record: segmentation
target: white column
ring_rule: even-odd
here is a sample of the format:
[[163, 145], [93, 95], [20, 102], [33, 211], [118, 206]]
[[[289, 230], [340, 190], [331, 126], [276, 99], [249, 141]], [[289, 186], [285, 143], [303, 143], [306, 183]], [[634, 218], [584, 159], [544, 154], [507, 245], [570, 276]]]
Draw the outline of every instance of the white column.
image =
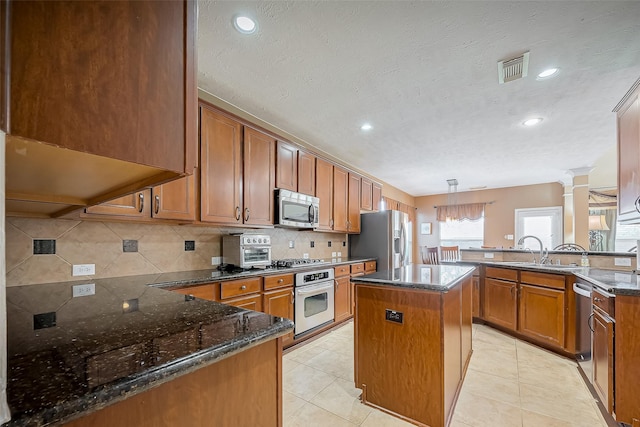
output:
[[10, 420], [10, 414], [6, 398], [7, 374], [7, 339], [6, 298], [6, 266], [5, 249], [6, 245], [5, 240], [6, 233], [5, 232], [5, 133], [0, 131], [0, 212], [0, 333], [1, 337], [0, 342], [0, 424]]

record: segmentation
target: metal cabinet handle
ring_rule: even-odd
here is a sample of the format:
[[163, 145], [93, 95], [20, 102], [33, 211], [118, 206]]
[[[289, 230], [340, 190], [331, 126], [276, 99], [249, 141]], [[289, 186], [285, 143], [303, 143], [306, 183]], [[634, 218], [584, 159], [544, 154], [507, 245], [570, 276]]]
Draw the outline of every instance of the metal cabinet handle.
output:
[[336, 291], [339, 287], [339, 283], [337, 279], [336, 281], [334, 278], [335, 287], [336, 285]]
[[160, 205], [160, 197], [161, 196], [157, 195], [155, 197], [155, 214], [157, 214], [159, 213]]
[[594, 313], [591, 313], [589, 317], [588, 318], [587, 322], [589, 329], [593, 332], [595, 332], [592, 322], [593, 322]]
[[294, 300], [295, 294], [293, 290], [291, 292], [291, 304], [295, 303], [294, 302]]
[[240, 219], [240, 207], [238, 206], [235, 207], [236, 211], [235, 218], [238, 222]]
[[245, 208], [245, 215], [244, 220], [245, 222], [249, 220], [250, 215], [250, 211], [249, 208]]
[[139, 203], [140, 201], [139, 208], [139, 212], [142, 213], [144, 208], [144, 195], [143, 193], [139, 193]]
[[634, 204], [636, 211], [640, 212], [640, 195], [636, 200]]
[[239, 288], [242, 290], [246, 290], [246, 285], [243, 285]]
[[281, 283], [285, 280], [281, 279], [277, 279], [279, 280], [276, 282]]
[[329, 224], [332, 229], [334, 225], [334, 221], [332, 218], [329, 223]]
[[601, 298], [595, 297], [594, 298], [594, 302], [603, 302], [603, 300]]
[[514, 292], [515, 286], [511, 286], [510, 288], [510, 292], [513, 299], [514, 296]]

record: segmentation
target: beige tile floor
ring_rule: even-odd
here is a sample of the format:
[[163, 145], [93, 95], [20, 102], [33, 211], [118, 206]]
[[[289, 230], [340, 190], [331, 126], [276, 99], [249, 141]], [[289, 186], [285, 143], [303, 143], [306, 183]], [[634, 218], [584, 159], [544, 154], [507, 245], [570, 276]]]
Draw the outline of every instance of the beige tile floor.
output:
[[[474, 351], [451, 424], [452, 427], [603, 427], [607, 425], [579, 374], [575, 363], [482, 325], [474, 325], [473, 340]], [[410, 426], [410, 424], [360, 403], [358, 397], [361, 391], [353, 386], [353, 321], [319, 338], [284, 355], [283, 362], [284, 426], [326, 426], [335, 427], [348, 426], [381, 427]]]

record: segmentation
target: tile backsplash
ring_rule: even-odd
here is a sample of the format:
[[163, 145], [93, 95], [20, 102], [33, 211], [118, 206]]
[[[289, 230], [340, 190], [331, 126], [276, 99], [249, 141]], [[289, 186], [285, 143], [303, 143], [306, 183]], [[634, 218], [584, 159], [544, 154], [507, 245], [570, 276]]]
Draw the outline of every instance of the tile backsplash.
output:
[[[342, 245], [347, 242], [347, 234], [325, 233], [277, 228], [271, 229], [249, 230], [234, 228], [156, 224], [113, 223], [107, 222], [22, 218], [6, 218], [6, 240], [7, 286], [27, 285], [90, 278], [72, 276], [72, 264], [95, 264], [96, 275], [92, 278], [100, 278], [215, 268], [211, 264], [211, 257], [221, 257], [221, 247], [222, 235], [241, 232], [267, 233], [272, 237], [272, 259], [301, 258], [306, 253], [312, 258], [330, 259], [333, 252], [340, 252], [347, 257], [348, 247]], [[34, 241], [51, 240], [47, 245], [55, 247], [54, 253], [34, 254]], [[195, 250], [185, 250], [187, 241], [192, 242], [187, 245]], [[132, 250], [135, 244], [137, 251]]]

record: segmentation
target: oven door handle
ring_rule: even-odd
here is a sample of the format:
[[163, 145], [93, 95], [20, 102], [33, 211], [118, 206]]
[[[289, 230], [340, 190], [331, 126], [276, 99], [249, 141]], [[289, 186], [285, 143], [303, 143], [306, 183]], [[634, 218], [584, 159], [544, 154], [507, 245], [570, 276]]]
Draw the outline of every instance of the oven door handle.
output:
[[306, 286], [302, 288], [297, 288], [296, 290], [296, 294], [299, 295], [307, 295], [315, 293], [318, 293], [318, 291], [327, 290], [332, 290], [333, 288], [333, 284], [331, 283], [327, 285], [326, 284], [322, 284], [318, 286], [308, 287]]
[[591, 289], [583, 287], [585, 286], [575, 282], [573, 284], [573, 289], [576, 294], [589, 298], [591, 298]]

